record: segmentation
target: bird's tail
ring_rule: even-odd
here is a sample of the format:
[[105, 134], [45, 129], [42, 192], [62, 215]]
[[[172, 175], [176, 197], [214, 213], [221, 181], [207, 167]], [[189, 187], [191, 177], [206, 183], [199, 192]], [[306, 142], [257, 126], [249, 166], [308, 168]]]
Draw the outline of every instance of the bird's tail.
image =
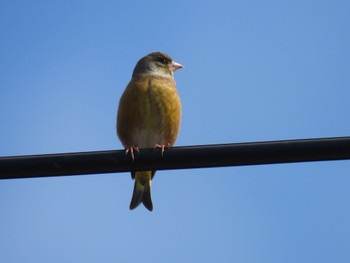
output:
[[154, 174], [154, 172], [150, 171], [143, 171], [141, 172], [135, 172], [132, 176], [135, 180], [135, 182], [132, 199], [130, 205], [130, 210], [131, 210], [137, 207], [142, 202], [145, 207], [150, 211], [154, 210], [153, 209], [153, 206], [151, 196], [151, 180]]

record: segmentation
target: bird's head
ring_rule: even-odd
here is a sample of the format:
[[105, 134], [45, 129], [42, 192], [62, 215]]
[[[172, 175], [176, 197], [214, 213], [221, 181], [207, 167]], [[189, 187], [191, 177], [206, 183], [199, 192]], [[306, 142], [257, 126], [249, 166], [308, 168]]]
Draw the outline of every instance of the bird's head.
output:
[[144, 74], [150, 74], [165, 77], [169, 77], [173, 78], [173, 75], [176, 70], [183, 68], [184, 67], [180, 64], [175, 62], [171, 59], [171, 57], [164, 53], [157, 51], [158, 52], [153, 52], [145, 56], [139, 60], [133, 72], [133, 77], [137, 75]]

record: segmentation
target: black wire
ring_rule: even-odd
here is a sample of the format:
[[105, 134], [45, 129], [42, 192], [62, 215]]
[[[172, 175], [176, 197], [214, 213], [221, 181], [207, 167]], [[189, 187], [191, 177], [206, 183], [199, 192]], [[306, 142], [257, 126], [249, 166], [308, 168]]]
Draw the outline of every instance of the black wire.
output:
[[262, 142], [240, 143], [229, 144], [176, 147], [165, 150], [163, 157], [158, 149], [141, 149], [139, 153], [135, 153], [135, 159], [134, 163], [129, 155], [125, 156], [125, 150], [71, 153], [40, 155], [22, 156], [0, 157], [0, 179], [28, 178], [39, 177], [73, 175], [107, 173], [111, 173], [131, 171], [176, 169], [199, 168], [234, 166], [302, 162], [339, 160], [350, 159], [350, 137], [336, 137], [334, 138], [326, 138]]

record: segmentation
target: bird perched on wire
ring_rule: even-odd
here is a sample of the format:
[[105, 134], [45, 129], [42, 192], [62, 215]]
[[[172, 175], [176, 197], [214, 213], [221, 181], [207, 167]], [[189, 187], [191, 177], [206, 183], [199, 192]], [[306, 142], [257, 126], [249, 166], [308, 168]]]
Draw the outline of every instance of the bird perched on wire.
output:
[[[130, 154], [134, 161], [134, 151], [138, 152], [140, 148], [148, 148], [153, 147], [161, 149], [161, 154], [163, 154], [164, 148], [172, 146], [174, 144], [179, 132], [181, 116], [181, 104], [174, 78], [174, 72], [179, 69], [183, 68], [183, 66], [173, 61], [167, 54], [160, 52], [152, 52], [139, 60], [135, 67], [130, 81], [120, 99], [117, 117], [117, 133], [123, 145], [126, 150], [126, 154]], [[141, 202], [148, 210], [153, 211], [153, 206], [151, 196], [151, 181], [156, 171], [141, 171], [130, 173], [135, 182], [132, 199], [130, 205], [130, 209], [135, 209]]]

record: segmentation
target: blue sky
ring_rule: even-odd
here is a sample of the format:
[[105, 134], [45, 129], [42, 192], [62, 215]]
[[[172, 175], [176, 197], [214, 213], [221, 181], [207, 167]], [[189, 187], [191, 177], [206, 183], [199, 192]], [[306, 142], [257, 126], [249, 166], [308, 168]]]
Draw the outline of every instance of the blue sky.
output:
[[[346, 1], [149, 1], [18, 1], [0, 2], [0, 156], [122, 149], [115, 131], [116, 111], [120, 95], [130, 79], [133, 68], [140, 57], [152, 51], [159, 50], [166, 52], [186, 67], [174, 74], [183, 106], [183, 118], [177, 146], [340, 136], [350, 136], [349, 108], [350, 88], [350, 3]], [[0, 181], [0, 253], [2, 262], [255, 262], [350, 262], [350, 220], [350, 161], [308, 163], [168, 171], [158, 171], [153, 182], [154, 211], [150, 213], [142, 207], [132, 211], [128, 209], [133, 187], [129, 173]]]

